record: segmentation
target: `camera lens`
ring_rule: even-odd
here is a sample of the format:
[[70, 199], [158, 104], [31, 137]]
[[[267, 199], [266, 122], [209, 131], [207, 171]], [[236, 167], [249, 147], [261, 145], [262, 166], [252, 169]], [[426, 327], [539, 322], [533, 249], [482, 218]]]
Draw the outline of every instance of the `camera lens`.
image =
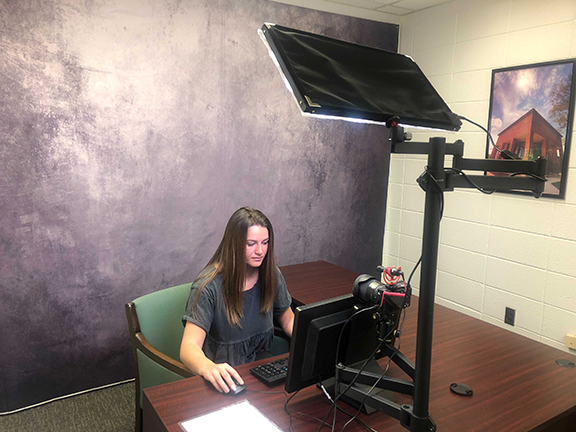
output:
[[385, 287], [382, 283], [373, 277], [366, 274], [362, 274], [355, 279], [353, 286], [353, 295], [365, 303], [374, 304], [380, 304], [382, 292]]

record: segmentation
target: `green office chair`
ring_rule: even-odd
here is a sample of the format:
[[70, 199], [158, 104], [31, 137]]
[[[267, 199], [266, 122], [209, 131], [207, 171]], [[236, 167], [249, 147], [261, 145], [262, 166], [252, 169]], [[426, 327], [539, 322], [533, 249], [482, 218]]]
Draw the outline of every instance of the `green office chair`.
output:
[[184, 327], [181, 321], [190, 292], [191, 284], [188, 283], [145, 295], [125, 305], [130, 334], [135, 371], [135, 431], [142, 431], [142, 389], [194, 376], [180, 361], [179, 353]]
[[[125, 305], [129, 328], [135, 371], [135, 431], [142, 431], [142, 413], [143, 389], [193, 376], [192, 372], [187, 369], [180, 361], [179, 353], [184, 327], [181, 320], [184, 313], [192, 284], [188, 283], [145, 295]], [[275, 329], [275, 336], [270, 352], [272, 356], [289, 352], [289, 342], [281, 329]]]

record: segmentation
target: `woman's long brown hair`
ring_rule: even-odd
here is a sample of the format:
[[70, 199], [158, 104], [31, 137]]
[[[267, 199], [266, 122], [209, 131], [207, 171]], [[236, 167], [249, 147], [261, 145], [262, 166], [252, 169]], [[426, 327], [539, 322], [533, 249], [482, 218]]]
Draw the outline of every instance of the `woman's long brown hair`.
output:
[[[259, 275], [261, 287], [260, 296], [260, 313], [268, 312], [273, 304], [278, 285], [278, 279], [274, 254], [274, 234], [271, 222], [261, 211], [248, 207], [243, 207], [234, 212], [227, 223], [224, 235], [216, 251], [197, 278], [202, 280], [200, 291], [218, 274], [222, 275], [223, 283], [223, 294], [225, 302], [227, 316], [229, 323], [240, 326], [240, 319], [243, 315], [243, 291], [246, 275], [246, 260], [245, 255], [248, 229], [252, 226], [261, 226], [267, 228], [269, 237], [268, 250], [259, 268]], [[200, 294], [198, 294], [191, 310], [195, 311]]]

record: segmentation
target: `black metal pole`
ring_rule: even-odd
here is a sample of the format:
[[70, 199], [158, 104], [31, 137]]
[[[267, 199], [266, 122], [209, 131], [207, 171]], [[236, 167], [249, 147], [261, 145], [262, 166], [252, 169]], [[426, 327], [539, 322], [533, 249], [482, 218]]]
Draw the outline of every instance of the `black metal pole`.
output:
[[417, 330], [415, 385], [413, 415], [414, 423], [410, 429], [414, 432], [427, 432], [435, 430], [435, 426], [429, 415], [429, 397], [431, 364], [436, 277], [441, 211], [442, 194], [445, 184], [444, 161], [446, 150], [446, 138], [431, 138], [429, 142], [428, 165], [428, 176], [424, 178], [426, 193], [422, 247], [422, 257]]

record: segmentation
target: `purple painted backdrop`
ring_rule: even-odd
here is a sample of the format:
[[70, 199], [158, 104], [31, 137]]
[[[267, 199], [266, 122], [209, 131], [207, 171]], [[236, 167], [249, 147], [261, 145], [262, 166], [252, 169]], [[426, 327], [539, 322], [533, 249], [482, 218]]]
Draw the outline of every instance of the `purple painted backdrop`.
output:
[[40, 2], [0, 0], [0, 255], [0, 371], [0, 411], [8, 411], [49, 398], [133, 377], [124, 303], [146, 293], [192, 280], [215, 249], [230, 213], [244, 204], [260, 208], [271, 218], [278, 235], [277, 257], [281, 265], [322, 259], [359, 272], [372, 272], [380, 264], [389, 158], [386, 130], [382, 127], [302, 118], [256, 31], [267, 21], [390, 50], [397, 50], [398, 27], [259, 0], [232, 1], [112, 0], [70, 2], [46, 0]]

